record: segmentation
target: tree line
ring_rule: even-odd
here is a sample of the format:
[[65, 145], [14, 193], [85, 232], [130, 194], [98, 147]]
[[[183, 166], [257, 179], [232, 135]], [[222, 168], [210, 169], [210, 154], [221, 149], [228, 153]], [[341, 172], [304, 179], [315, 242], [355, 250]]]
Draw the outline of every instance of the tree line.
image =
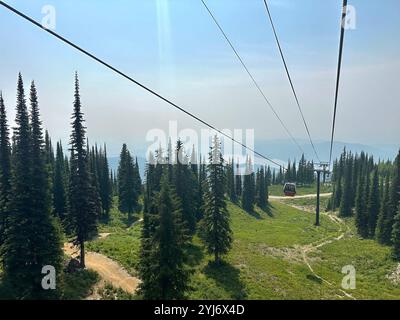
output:
[[[189, 272], [185, 263], [185, 246], [197, 231], [200, 235], [209, 253], [213, 254], [216, 265], [220, 264], [223, 255], [227, 253], [232, 244], [232, 233], [226, 201], [229, 189], [234, 200], [264, 206], [267, 202], [267, 182], [264, 168], [248, 175], [241, 176], [235, 175], [233, 162], [227, 164], [223, 158], [219, 138], [214, 136], [207, 162], [204, 158], [198, 164], [194, 148], [190, 159], [184, 150], [182, 142], [178, 140], [175, 148], [169, 147], [165, 156], [160, 148], [147, 162], [144, 184], [141, 179], [137, 159], [132, 156], [125, 143], [122, 147], [117, 173], [109, 168], [106, 146], [90, 145], [87, 136], [81, 100], [78, 75], [75, 75], [74, 97], [68, 153], [64, 151], [61, 141], [57, 141], [55, 151], [49, 133], [44, 130], [40, 116], [39, 101], [35, 84], [31, 83], [28, 102], [26, 98], [22, 75], [18, 74], [15, 127], [10, 131], [4, 99], [0, 92], [0, 226], [1, 284], [7, 288], [14, 299], [49, 299], [62, 298], [64, 273], [63, 239], [65, 235], [79, 250], [79, 268], [85, 268], [85, 243], [96, 236], [99, 220], [107, 224], [112, 208], [116, 208], [130, 217], [135, 212], [143, 211], [143, 223], [139, 269], [142, 282], [140, 291], [143, 297], [154, 299], [174, 299], [183, 297], [188, 288]], [[42, 268], [49, 265], [56, 270], [57, 290], [43, 290], [41, 283], [43, 278]], [[226, 178], [231, 174], [230, 185]], [[173, 162], [173, 156], [179, 161]]]
[[396, 259], [400, 259], [400, 152], [393, 162], [389, 161], [383, 162], [381, 161], [375, 162], [373, 157], [363, 152], [359, 154], [355, 154], [345, 149], [339, 158], [334, 162], [332, 179], [333, 189], [333, 194], [328, 204], [328, 210], [338, 210], [341, 217], [349, 217], [354, 216], [358, 234], [363, 238], [376, 239], [379, 243], [393, 247], [393, 255]]
[[178, 140], [173, 151], [170, 142], [166, 155], [161, 148], [149, 157], [145, 172], [143, 224], [141, 239], [139, 273], [142, 281], [139, 293], [146, 299], [183, 299], [188, 289], [190, 271], [185, 262], [187, 258], [186, 246], [197, 231], [210, 254], [214, 255], [214, 261], [217, 266], [221, 263], [221, 256], [228, 252], [232, 244], [232, 231], [230, 225], [230, 219], [226, 201], [226, 166], [221, 151], [221, 146], [219, 138], [214, 136], [207, 163], [204, 159], [198, 163], [195, 159], [195, 151], [192, 151], [191, 160], [184, 150], [182, 141]]
[[[119, 194], [119, 210], [130, 213], [137, 208], [141, 185], [139, 169], [124, 145], [121, 152], [121, 159], [117, 174], [111, 171], [108, 163], [106, 147], [90, 146], [86, 138], [86, 131], [80, 97], [78, 76], [75, 74], [75, 87], [68, 157], [64, 152], [61, 141], [57, 141], [55, 153], [48, 132], [44, 131], [40, 115], [39, 102], [35, 82], [31, 83], [27, 102], [22, 76], [18, 74], [15, 125], [12, 129], [12, 135], [8, 122], [6, 108], [2, 93], [0, 93], [0, 251], [2, 275], [2, 284], [15, 299], [47, 299], [62, 298], [63, 290], [63, 233], [80, 249], [79, 260], [81, 268], [85, 268], [85, 242], [96, 236], [98, 220], [107, 221], [113, 202], [113, 196]], [[43, 277], [42, 268], [48, 265], [53, 267], [56, 271], [57, 290], [43, 290], [41, 283]]]
[[[148, 155], [143, 182], [137, 160], [131, 153], [126, 144], [122, 145], [117, 173], [109, 168], [106, 145], [90, 145], [87, 136], [80, 94], [78, 75], [75, 75], [74, 98], [68, 152], [64, 151], [61, 141], [57, 141], [55, 151], [48, 132], [43, 129], [35, 83], [31, 83], [28, 102], [25, 96], [23, 81], [20, 73], [18, 77], [15, 125], [11, 134], [7, 119], [5, 103], [0, 92], [0, 251], [2, 267], [2, 283], [10, 287], [14, 297], [20, 299], [46, 299], [63, 298], [63, 238], [65, 234], [79, 249], [79, 265], [85, 269], [85, 242], [96, 236], [99, 222], [108, 223], [111, 210], [118, 210], [126, 214], [130, 222], [134, 213], [143, 212], [139, 265], [138, 271], [141, 279], [139, 294], [146, 299], [182, 299], [189, 290], [190, 269], [187, 264], [188, 256], [187, 249], [194, 235], [198, 235], [217, 267], [221, 265], [223, 257], [232, 248], [233, 236], [227, 204], [228, 199], [249, 212], [268, 209], [268, 190], [271, 185], [290, 181], [308, 185], [314, 182], [314, 162], [305, 160], [304, 154], [298, 163], [289, 161], [286, 171], [272, 169], [268, 166], [255, 166], [248, 156], [243, 169], [234, 159], [223, 159], [221, 142], [217, 136], [213, 137], [207, 160], [193, 148], [189, 153], [180, 139], [173, 147], [170, 140], [165, 151], [161, 147]], [[373, 158], [363, 153], [355, 155], [345, 150], [339, 159], [334, 162], [333, 177], [334, 192], [329, 204], [330, 209], [338, 209], [342, 217], [355, 215], [358, 232], [364, 237], [375, 238], [382, 243], [392, 245], [396, 256], [400, 258], [400, 220], [399, 207], [400, 153], [394, 162], [374, 162]], [[41, 284], [43, 276], [41, 268], [51, 264], [57, 271], [57, 290], [43, 290]]]

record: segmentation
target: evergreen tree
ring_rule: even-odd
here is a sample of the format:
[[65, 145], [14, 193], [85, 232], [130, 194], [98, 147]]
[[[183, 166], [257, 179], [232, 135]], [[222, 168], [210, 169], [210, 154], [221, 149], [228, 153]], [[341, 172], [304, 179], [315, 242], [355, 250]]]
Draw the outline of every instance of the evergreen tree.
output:
[[292, 169], [291, 162], [289, 159], [288, 162], [287, 169], [284, 175], [285, 176], [284, 180], [287, 182], [292, 182], [292, 171], [293, 173]]
[[53, 200], [54, 212], [62, 221], [65, 217], [67, 210], [67, 195], [66, 190], [68, 177], [65, 176], [65, 161], [63, 152], [61, 142], [57, 142], [56, 151], [56, 156], [54, 172], [53, 193]]
[[258, 167], [255, 174], [255, 202], [258, 206], [259, 200], [259, 198], [261, 186], [262, 181], [261, 180], [260, 174], [260, 170]]
[[[144, 213], [148, 213], [150, 210], [150, 205], [153, 201], [152, 200], [153, 195], [156, 188], [154, 181], [154, 177], [156, 162], [154, 158], [154, 156], [152, 152], [150, 152], [149, 156], [147, 164], [146, 162], [145, 175], [145, 182], [144, 203]], [[145, 216], [144, 219], [145, 221]]]
[[72, 131], [70, 141], [71, 154], [70, 159], [69, 204], [68, 223], [69, 229], [75, 233], [74, 243], [80, 246], [80, 266], [85, 269], [85, 242], [97, 232], [97, 207], [93, 197], [94, 192], [89, 169], [88, 157], [85, 142], [86, 129], [84, 125], [84, 121], [83, 114], [81, 110], [81, 103], [79, 91], [79, 83], [77, 73], [75, 76], [75, 87], [74, 102], [72, 118]]
[[205, 211], [203, 225], [203, 231], [204, 239], [207, 249], [210, 254], [214, 254], [214, 258], [216, 263], [220, 262], [221, 255], [227, 253], [231, 246], [232, 242], [232, 232], [230, 226], [230, 219], [225, 200], [225, 188], [224, 161], [221, 152], [221, 148], [219, 140], [216, 135], [213, 140], [213, 144], [209, 153], [209, 162], [207, 166], [208, 176], [206, 184], [207, 188], [205, 192]]
[[19, 73], [17, 92], [16, 127], [14, 131], [14, 141], [11, 195], [10, 202], [11, 213], [8, 218], [5, 241], [3, 248], [4, 270], [7, 281], [11, 284], [16, 298], [21, 299], [38, 299], [57, 298], [60, 290], [43, 290], [41, 285], [42, 277], [42, 266], [51, 265], [56, 269], [57, 283], [61, 284], [62, 266], [62, 256], [60, 231], [51, 215], [50, 189], [44, 155], [44, 144], [38, 105], [36, 89], [32, 81], [30, 96], [31, 107], [30, 121], [25, 99], [22, 78]]
[[182, 213], [178, 198], [169, 184], [168, 169], [164, 171], [161, 183], [161, 190], [156, 200], [158, 216], [158, 222], [154, 234], [150, 233], [149, 226], [146, 222], [142, 235], [142, 248], [140, 265], [139, 269], [142, 281], [140, 285], [140, 292], [145, 299], [160, 299], [164, 300], [183, 299], [188, 288], [189, 274], [184, 265], [184, 246], [181, 225]]
[[191, 171], [192, 171], [191, 180], [193, 181], [192, 185], [194, 198], [195, 216], [196, 221], [199, 221], [202, 217], [202, 209], [203, 211], [202, 204], [203, 206], [202, 199], [202, 187], [200, 183], [200, 169], [198, 157], [195, 148], [193, 144], [190, 163]]
[[6, 223], [9, 212], [10, 191], [11, 185], [11, 150], [9, 134], [9, 130], [7, 122], [6, 112], [3, 97], [0, 91], [0, 248], [4, 241], [4, 237], [5, 233]]
[[[390, 195], [389, 212], [390, 212], [389, 216], [394, 218], [397, 212], [398, 206], [400, 199], [400, 149], [396, 158], [393, 165], [394, 169], [394, 171], [391, 185], [390, 190]], [[393, 224], [393, 219], [392, 222]]]
[[48, 167], [49, 172], [50, 174], [53, 173], [54, 166], [55, 162], [54, 152], [52, 144], [51, 139], [47, 130], [46, 129], [45, 134], [44, 150], [45, 158], [45, 162]]
[[116, 195], [116, 187], [117, 187], [115, 183], [114, 174], [113, 170], [110, 170], [109, 174], [110, 176], [110, 181], [111, 191], [111, 195], [112, 197]]
[[198, 205], [197, 214], [197, 221], [199, 221], [203, 218], [204, 214], [204, 192], [206, 179], [207, 177], [205, 160], [203, 159], [204, 160], [200, 160], [199, 174], [198, 181], [198, 195], [197, 200]]
[[354, 160], [351, 181], [351, 207], [355, 207], [355, 203], [357, 192], [357, 186], [359, 178], [360, 172], [359, 173], [360, 167], [360, 162], [358, 158], [358, 157], [357, 153]]
[[375, 235], [375, 231], [377, 223], [378, 216], [380, 205], [379, 182], [378, 173], [378, 169], [375, 169], [373, 174], [372, 183], [369, 194], [367, 203], [368, 217], [369, 237], [374, 239]]
[[226, 167], [227, 187], [227, 191], [229, 198], [232, 202], [236, 202], [237, 201], [237, 197], [235, 185], [235, 179], [234, 164], [233, 160], [227, 163]]
[[302, 154], [302, 156], [299, 162], [297, 176], [297, 182], [303, 184], [305, 184], [307, 179], [307, 173], [306, 162], [304, 154]]
[[383, 187], [384, 189], [383, 196], [379, 213], [378, 218], [376, 232], [376, 238], [379, 243], [384, 244], [390, 244], [391, 231], [391, 227], [390, 222], [388, 219], [389, 211], [389, 189], [390, 185], [389, 180], [389, 176], [387, 173]]
[[336, 161], [334, 165], [333, 175], [334, 181], [334, 188], [332, 205], [332, 209], [335, 210], [340, 207], [342, 195], [343, 194], [342, 190], [343, 180], [342, 178], [344, 174], [345, 164], [346, 154], [346, 150], [344, 150], [340, 157], [339, 161]]
[[243, 209], [249, 212], [253, 212], [254, 208], [255, 200], [255, 192], [254, 173], [252, 169], [251, 161], [249, 158], [247, 161], [246, 170], [243, 181], [242, 203], [242, 205]]
[[400, 260], [400, 202], [398, 205], [398, 210], [396, 214], [394, 219], [394, 223], [392, 233], [393, 253], [393, 255], [396, 260]]
[[261, 209], [265, 209], [267, 206], [267, 193], [268, 191], [266, 189], [268, 184], [266, 183], [266, 179], [264, 171], [264, 167], [261, 167], [257, 174], [257, 180], [256, 184], [257, 188], [257, 193], [256, 200], [257, 204]]
[[272, 183], [272, 175], [270, 166], [268, 166], [266, 170], [266, 186], [269, 187]]
[[[53, 168], [54, 162], [54, 155], [51, 148], [49, 165], [46, 165], [44, 146], [42, 124], [40, 118], [37, 94], [34, 82], [32, 82], [30, 96], [31, 110], [30, 114], [31, 118], [31, 155], [32, 159], [31, 166], [31, 198], [32, 204], [31, 209], [32, 223], [35, 229], [34, 234], [30, 242], [34, 252], [33, 261], [37, 264], [35, 268], [38, 273], [44, 265], [50, 265], [54, 267], [60, 284], [62, 269], [63, 253], [62, 248], [60, 228], [57, 224], [52, 215], [52, 204], [51, 181], [49, 178], [49, 166]], [[41, 281], [42, 275], [37, 274], [36, 277], [35, 297], [39, 297], [46, 298], [55, 297], [53, 293], [44, 291], [41, 285]], [[51, 142], [49, 138], [48, 143], [51, 147]], [[46, 235], [44, 239], [41, 235]]]
[[176, 148], [176, 164], [174, 165], [173, 178], [173, 182], [175, 191], [181, 202], [182, 207], [183, 221], [188, 232], [188, 236], [194, 234], [196, 226], [196, 212], [194, 188], [194, 183], [195, 179], [193, 173], [188, 165], [185, 160], [185, 156], [183, 152], [183, 145], [182, 141], [178, 140]]
[[297, 181], [297, 176], [296, 163], [296, 159], [293, 163], [292, 167], [291, 178], [292, 181], [295, 182]]
[[198, 178], [199, 170], [198, 165], [198, 161], [196, 152], [195, 147], [193, 144], [192, 150], [190, 163], [191, 169], [196, 178], [197, 180]]
[[240, 171], [239, 162], [239, 160], [236, 165], [235, 185], [237, 199], [238, 198], [242, 196], [242, 176]]
[[90, 196], [92, 202], [94, 203], [97, 216], [100, 216], [102, 209], [102, 204], [100, 194], [99, 175], [98, 158], [98, 150], [96, 145], [90, 149], [89, 145], [89, 141], [87, 141], [87, 150], [89, 165], [89, 175], [91, 187], [91, 191]]
[[332, 205], [332, 209], [335, 210], [339, 207], [340, 207], [340, 203], [342, 199], [342, 177], [340, 176], [334, 186], [333, 199]]
[[119, 205], [119, 209], [121, 212], [128, 213], [129, 219], [134, 210], [137, 206], [137, 201], [138, 195], [136, 194], [135, 181], [135, 170], [132, 158], [127, 148], [126, 144], [123, 145], [120, 155], [120, 160], [118, 170], [118, 185]]
[[[348, 217], [352, 215], [351, 204], [351, 180], [352, 170], [351, 172], [352, 166], [352, 159], [351, 155], [349, 155], [346, 162], [345, 168], [343, 194], [341, 198], [340, 208], [339, 215], [343, 217]], [[364, 192], [364, 189], [360, 191]], [[363, 212], [364, 215], [367, 212]]]
[[107, 155], [106, 145], [104, 145], [104, 151], [100, 149], [99, 160], [98, 158], [99, 165], [98, 172], [99, 176], [98, 181], [99, 179], [99, 185], [101, 202], [104, 216], [107, 218], [108, 217], [112, 202], [112, 184], [113, 182], [110, 176], [110, 171], [108, 162]]
[[138, 206], [138, 201], [139, 197], [142, 192], [142, 182], [140, 174], [140, 169], [138, 163], [137, 157], [135, 157], [135, 161], [133, 169], [134, 188], [135, 192], [135, 198], [136, 206]]
[[387, 207], [386, 229], [386, 233], [390, 235], [390, 242], [387, 244], [393, 244], [393, 253], [395, 258], [398, 259], [400, 258], [400, 217], [398, 217], [398, 212], [400, 208], [399, 201], [400, 203], [400, 150], [395, 160], [393, 165], [394, 169], [393, 179], [391, 185], [389, 189], [389, 203]]
[[363, 237], [366, 238], [368, 237], [368, 214], [367, 209], [366, 186], [366, 180], [369, 178], [362, 175], [359, 177], [358, 190], [357, 188], [356, 209], [355, 208], [356, 216], [356, 225], [358, 233]]
[[271, 171], [269, 166], [268, 165], [267, 174], [265, 178], [265, 191], [266, 203], [268, 206], [269, 192], [269, 187], [271, 184], [271, 179], [272, 181], [271, 175]]

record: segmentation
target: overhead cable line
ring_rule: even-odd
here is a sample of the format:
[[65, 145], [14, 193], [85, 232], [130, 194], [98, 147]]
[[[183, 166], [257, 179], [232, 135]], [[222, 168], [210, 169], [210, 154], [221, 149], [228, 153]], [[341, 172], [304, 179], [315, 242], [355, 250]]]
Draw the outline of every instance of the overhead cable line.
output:
[[285, 130], [294, 143], [304, 155], [304, 151], [297, 141], [291, 133], [271, 103], [250, 71], [228, 37], [212, 12], [207, 5], [204, 0], [200, 0], [208, 12], [214, 22], [231, 48], [241, 64], [251, 79], [257, 89], [260, 93], [267, 104], [270, 108]]
[[280, 167], [284, 170], [287, 170], [284, 166], [266, 156], [247, 146], [243, 143], [235, 139], [221, 130], [212, 125], [168, 99], [136, 80], [109, 64], [77, 45], [55, 32], [51, 30], [46, 28], [36, 21], [35, 20], [2, 1], [0, 1], [0, 5], [11, 11], [17, 15], [21, 17], [65, 43], [70, 46], [111, 70], [130, 81], [137, 85], [143, 89], [167, 103], [182, 112], [206, 126], [224, 136], [229, 139], [233, 142], [239, 145], [253, 153], [261, 158], [270, 162]]
[[340, 27], [341, 26], [340, 38], [339, 47], [339, 52], [336, 83], [335, 96], [334, 107], [332, 123], [331, 138], [330, 149], [329, 162], [329, 166], [331, 165], [332, 159], [333, 148], [334, 140], [335, 129], [337, 109], [339, 91], [342, 59], [345, 32], [345, 28], [347, 13], [347, 0], [343, 0], [342, 14]]
[[311, 145], [315, 155], [319, 162], [321, 162], [321, 160], [320, 160], [313, 141], [311, 137], [310, 131], [306, 121], [301, 107], [299, 101], [297, 94], [295, 90], [285, 58], [283, 52], [276, 30], [267, 2], [267, 0], [264, 0], [266, 11], [268, 15], [269, 19], [275, 38], [280, 54], [282, 60], [284, 65], [289, 82], [299, 111], [303, 122]]

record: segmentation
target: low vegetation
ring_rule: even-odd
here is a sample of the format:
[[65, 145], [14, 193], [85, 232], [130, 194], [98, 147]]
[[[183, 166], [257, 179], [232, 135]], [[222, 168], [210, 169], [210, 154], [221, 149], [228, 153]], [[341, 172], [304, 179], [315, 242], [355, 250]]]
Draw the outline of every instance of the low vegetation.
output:
[[[195, 236], [191, 244], [186, 247], [188, 265], [192, 270], [190, 285], [192, 289], [188, 294], [189, 299], [352, 299], [342, 292], [344, 291], [356, 299], [395, 299], [400, 297], [400, 288], [388, 278], [396, 269], [396, 264], [390, 256], [390, 248], [369, 240], [360, 239], [354, 231], [354, 219], [347, 219], [340, 223], [334, 221], [324, 214], [321, 217], [321, 227], [314, 227], [314, 214], [293, 208], [284, 203], [273, 201], [265, 212], [258, 208], [250, 215], [232, 202], [228, 203], [234, 240], [231, 251], [226, 255], [221, 265], [215, 266], [212, 255], [208, 254], [199, 237]], [[140, 234], [141, 222], [128, 229], [120, 219], [122, 217], [117, 210], [111, 210], [111, 217], [118, 227], [112, 227], [115, 232], [103, 239], [94, 240], [89, 246], [90, 250], [97, 251], [114, 259], [132, 273], [136, 274], [137, 259], [127, 259], [128, 253], [136, 257], [140, 246]], [[341, 284], [343, 277], [342, 268], [347, 265], [353, 265], [356, 269], [356, 290], [343, 290]], [[342, 235], [342, 239], [333, 241], [316, 249], [311, 246], [336, 238]], [[296, 202], [301, 200], [305, 206], [311, 199], [293, 199], [288, 202]], [[303, 255], [306, 250], [307, 261], [315, 273], [308, 268]], [[111, 295], [115, 298], [127, 298], [122, 295]], [[110, 294], [105, 294], [103, 298], [110, 298]], [[319, 277], [328, 281], [331, 285], [323, 281]], [[106, 232], [112, 229], [101, 229]]]

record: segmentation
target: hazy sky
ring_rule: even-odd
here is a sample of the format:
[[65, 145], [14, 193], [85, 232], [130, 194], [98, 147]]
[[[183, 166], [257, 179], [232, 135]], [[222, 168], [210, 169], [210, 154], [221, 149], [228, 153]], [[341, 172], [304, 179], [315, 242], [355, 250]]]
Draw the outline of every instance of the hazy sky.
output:
[[[126, 0], [112, 1], [88, 0], [82, 1], [50, 0], [7, 1], [8, 3], [39, 21], [43, 18], [42, 9], [43, 5], [53, 5], [56, 11], [56, 31], [150, 87], [220, 128], [236, 129], [254, 128], [257, 139], [288, 138], [283, 129], [253, 85], [199, 0]], [[143, 144], [148, 130], [155, 128], [167, 129], [169, 120], [177, 120], [179, 129], [190, 128], [202, 128], [196, 122], [146, 92], [8, 11], [0, 6], [0, 85], [11, 120], [14, 116], [17, 73], [21, 71], [27, 88], [32, 79], [36, 81], [44, 124], [54, 139], [66, 139], [70, 133], [69, 120], [72, 109], [74, 70], [79, 72], [82, 99], [90, 140], [108, 143], [114, 155], [123, 141], [132, 146]], [[400, 144], [400, 92], [398, 77], [400, 73], [400, 2], [396, 0], [354, 0], [349, 2], [356, 10], [356, 29], [347, 31], [346, 37], [336, 136], [338, 140], [371, 144]], [[341, 0], [270, 0], [271, 10], [311, 134], [315, 140], [329, 140], [330, 134], [338, 49]], [[288, 84], [265, 12], [262, 0], [208, 0], [207, 4], [214, 13], [268, 97], [296, 138], [305, 139], [306, 134]]]

